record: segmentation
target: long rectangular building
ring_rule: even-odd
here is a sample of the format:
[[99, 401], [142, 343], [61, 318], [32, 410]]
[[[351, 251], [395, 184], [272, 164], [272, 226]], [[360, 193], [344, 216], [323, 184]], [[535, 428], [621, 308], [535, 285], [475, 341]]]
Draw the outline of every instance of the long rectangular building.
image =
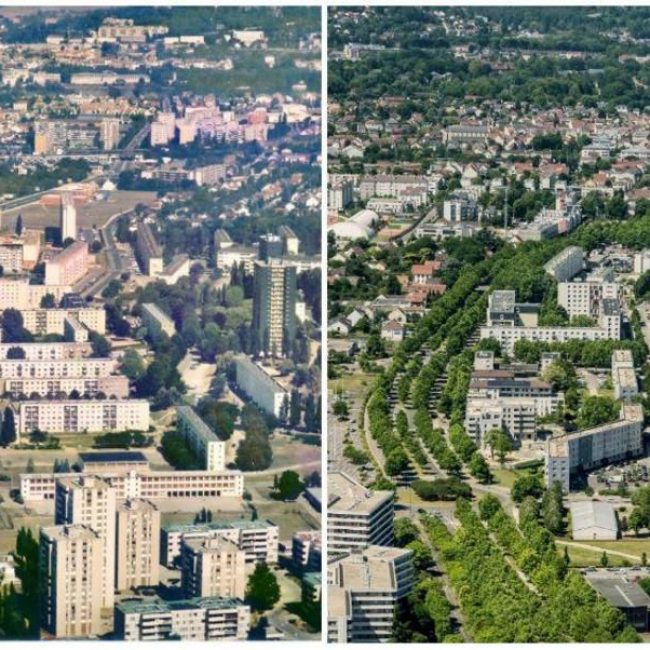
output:
[[236, 379], [237, 386], [249, 396], [257, 405], [268, 413], [279, 416], [282, 405], [288, 393], [278, 382], [261, 367], [242, 354], [235, 357]]
[[12, 355], [17, 353], [23, 355], [23, 359], [27, 361], [42, 361], [46, 360], [50, 361], [70, 359], [78, 359], [89, 357], [92, 352], [92, 345], [88, 342], [41, 342], [37, 343], [0, 343], [0, 360], [6, 360]]
[[267, 521], [257, 520], [253, 521], [241, 519], [230, 521], [221, 521], [198, 524], [182, 524], [165, 526], [161, 530], [161, 564], [172, 567], [180, 556], [183, 541], [217, 538], [225, 539], [234, 543], [246, 554], [246, 562], [253, 564], [264, 562], [268, 564], [277, 564], [278, 560], [279, 531], [278, 526]]
[[65, 294], [69, 293], [73, 290], [70, 284], [58, 284], [42, 285], [30, 284], [28, 279], [11, 280], [9, 279], [0, 279], [0, 305], [7, 305], [19, 310], [28, 309], [37, 309], [41, 307], [41, 302], [45, 296], [49, 294], [57, 305], [59, 304]]
[[643, 434], [644, 418], [642, 405], [631, 403], [622, 405], [619, 420], [603, 424], [599, 426], [559, 437], [550, 438], [546, 441], [545, 458], [545, 477], [548, 487], [558, 481], [567, 492], [570, 487], [570, 477], [580, 471], [589, 471], [604, 465], [641, 455], [643, 448]]
[[140, 399], [131, 400], [97, 400], [27, 401], [19, 404], [18, 421], [18, 432], [23, 435], [36, 429], [52, 433], [103, 432], [114, 432], [131, 430], [140, 431], [147, 431], [150, 424], [149, 401]]
[[149, 224], [140, 221], [137, 226], [136, 241], [136, 251], [143, 273], [149, 276], [156, 276], [162, 273], [163, 269], [163, 252], [154, 235]]
[[250, 607], [238, 599], [214, 598], [194, 598], [182, 601], [157, 601], [131, 600], [120, 603], [114, 610], [115, 630], [115, 638], [126, 641], [159, 641], [170, 640], [193, 641], [243, 641], [247, 639], [250, 622]]
[[66, 321], [70, 316], [74, 316], [85, 327], [102, 335], [106, 333], [106, 311], [102, 308], [87, 307], [76, 309], [39, 309], [21, 310], [25, 328], [34, 334], [41, 335], [52, 334], [65, 335], [66, 331], [65, 326]]
[[28, 378], [49, 379], [56, 379], [68, 377], [85, 377], [92, 378], [107, 377], [116, 371], [117, 361], [111, 358], [73, 358], [73, 359], [30, 361], [19, 359], [7, 359], [0, 362], [0, 379], [24, 379]]
[[123, 375], [111, 375], [100, 377], [83, 377], [35, 378], [27, 377], [12, 379], [0, 379], [0, 393], [14, 398], [39, 396], [51, 399], [69, 398], [74, 395], [83, 396], [96, 396], [102, 394], [111, 399], [125, 399], [129, 397], [129, 382], [127, 377]]
[[[243, 474], [235, 469], [217, 473], [200, 470], [176, 471], [156, 471], [132, 469], [128, 471], [98, 471], [93, 474], [110, 482], [111, 486], [115, 488], [117, 499], [142, 498], [154, 501], [159, 499], [174, 498], [230, 497], [242, 498], [244, 489]], [[20, 474], [21, 495], [24, 501], [42, 501], [54, 499], [56, 480], [67, 476], [80, 476], [76, 474], [65, 474], [44, 473], [40, 474]]]
[[64, 249], [57, 255], [53, 258], [45, 262], [45, 285], [73, 285], [88, 272], [89, 262], [89, 257], [88, 244], [83, 241], [76, 241]]
[[225, 455], [226, 449], [226, 442], [219, 439], [216, 435], [191, 406], [178, 406], [176, 410], [177, 420], [177, 431], [181, 433], [197, 457], [201, 459], [204, 467], [210, 471], [220, 471], [225, 469], [226, 461]]

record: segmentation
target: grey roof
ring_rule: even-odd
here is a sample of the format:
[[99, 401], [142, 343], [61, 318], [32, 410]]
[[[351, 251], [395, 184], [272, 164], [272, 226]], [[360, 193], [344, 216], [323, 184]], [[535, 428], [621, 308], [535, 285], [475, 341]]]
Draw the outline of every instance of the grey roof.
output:
[[515, 290], [495, 290], [490, 297], [490, 307], [492, 311], [499, 312], [511, 312], [515, 310], [516, 294]]
[[613, 606], [620, 609], [643, 607], [650, 608], [650, 596], [635, 582], [630, 582], [619, 576], [611, 577], [591, 576], [587, 575], [586, 578], [593, 588]]
[[592, 527], [596, 527], [614, 531], [618, 531], [618, 526], [613, 506], [609, 503], [593, 501], [581, 501], [577, 502], [572, 502], [570, 506], [572, 521], [572, 527], [574, 531]]
[[173, 524], [161, 527], [165, 532], [195, 533], [207, 533], [214, 530], [237, 529], [251, 530], [275, 527], [270, 521], [264, 520], [249, 520], [239, 519], [241, 520], [223, 521], [215, 521], [207, 523], [195, 524]]
[[83, 452], [79, 453], [79, 459], [85, 463], [120, 463], [127, 462], [132, 463], [136, 462], [141, 463], [148, 463], [147, 459], [141, 452], [133, 451], [109, 451], [105, 452]]

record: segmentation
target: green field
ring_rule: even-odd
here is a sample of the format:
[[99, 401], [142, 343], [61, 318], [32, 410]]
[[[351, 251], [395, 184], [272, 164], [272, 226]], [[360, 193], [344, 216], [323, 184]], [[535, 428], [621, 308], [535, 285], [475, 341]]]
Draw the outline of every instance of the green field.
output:
[[[591, 551], [582, 548], [569, 546], [570, 566], [577, 568], [588, 567], [592, 566], [599, 567], [602, 556], [602, 551], [597, 550]], [[619, 567], [631, 564], [629, 560], [626, 562], [625, 558], [619, 556], [608, 554], [608, 566], [613, 567]], [[564, 556], [564, 549], [565, 545], [560, 542], [556, 542], [559, 555]]]

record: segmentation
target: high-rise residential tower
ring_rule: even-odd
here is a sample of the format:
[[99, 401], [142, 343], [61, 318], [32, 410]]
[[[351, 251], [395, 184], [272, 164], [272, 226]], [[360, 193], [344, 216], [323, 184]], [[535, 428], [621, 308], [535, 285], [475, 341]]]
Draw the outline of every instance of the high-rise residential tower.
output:
[[77, 220], [76, 209], [72, 195], [68, 193], [63, 193], [61, 200], [60, 225], [61, 231], [61, 242], [63, 242], [67, 239], [77, 239]]
[[296, 331], [296, 302], [297, 290], [296, 267], [281, 260], [255, 262], [253, 309], [253, 327], [257, 350], [267, 356], [287, 356], [291, 351]]

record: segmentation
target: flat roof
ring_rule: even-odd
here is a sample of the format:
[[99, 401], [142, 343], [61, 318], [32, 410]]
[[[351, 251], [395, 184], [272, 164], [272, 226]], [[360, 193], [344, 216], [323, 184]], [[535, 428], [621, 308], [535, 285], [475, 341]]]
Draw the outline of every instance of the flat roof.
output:
[[168, 533], [173, 532], [188, 533], [197, 532], [209, 532], [213, 530], [234, 529], [250, 529], [248, 530], [277, 527], [268, 520], [250, 520], [241, 519], [229, 521], [224, 520], [198, 524], [170, 524], [161, 528]]
[[135, 463], [149, 463], [142, 452], [134, 451], [104, 451], [102, 452], [79, 452], [79, 458], [85, 463]]
[[572, 527], [574, 531], [592, 527], [602, 528], [616, 532], [618, 531], [618, 526], [613, 506], [609, 502], [585, 501], [571, 502], [570, 507], [572, 522]]
[[619, 576], [614, 576], [610, 577], [585, 575], [585, 577], [592, 587], [612, 605], [620, 609], [635, 608], [650, 608], [650, 596], [635, 582], [630, 582]]
[[329, 487], [328, 509], [332, 512], [349, 512], [353, 514], [369, 514], [382, 505], [385, 501], [393, 499], [393, 493], [389, 491], [376, 491], [368, 489], [343, 472], [333, 472], [328, 475]]

